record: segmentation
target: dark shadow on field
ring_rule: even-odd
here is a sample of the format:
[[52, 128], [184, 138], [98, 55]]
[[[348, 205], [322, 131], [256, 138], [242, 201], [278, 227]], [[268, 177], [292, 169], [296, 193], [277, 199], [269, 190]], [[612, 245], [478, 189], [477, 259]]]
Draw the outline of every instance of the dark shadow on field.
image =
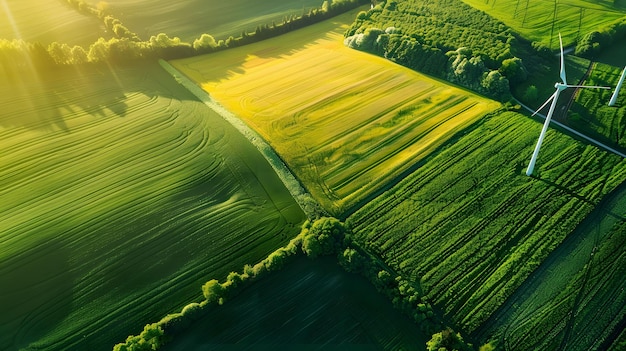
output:
[[104, 65], [88, 65], [51, 68], [47, 71], [43, 70], [23, 72], [0, 76], [0, 93], [4, 97], [0, 107], [5, 110], [0, 114], [0, 128], [10, 129], [15, 128], [25, 128], [31, 130], [47, 130], [72, 132], [71, 119], [80, 118], [83, 123], [86, 118], [105, 118], [126, 117], [130, 110], [137, 110], [138, 106], [130, 99], [132, 95], [143, 94], [151, 99], [160, 98], [179, 100], [195, 100], [194, 96], [179, 86], [156, 62], [141, 62], [143, 63], [114, 66]]
[[115, 17], [120, 18], [125, 25], [145, 39], [162, 32], [167, 33], [170, 37], [177, 36], [183, 40], [191, 42], [203, 33], [209, 33], [217, 39], [225, 39], [229, 36], [239, 36], [245, 30], [249, 32], [253, 32], [258, 24], [270, 23], [274, 22], [279, 23], [286, 15], [301, 15], [303, 11], [321, 6], [322, 2], [315, 0], [303, 0], [295, 1], [273, 0], [260, 1], [252, 0], [233, 0], [229, 1], [209, 0], [191, 0], [177, 1], [174, 7], [171, 2], [156, 2], [148, 0], [131, 1], [124, 4], [111, 4], [110, 9]]
[[[363, 10], [367, 7], [359, 7], [345, 13], [318, 23], [295, 30], [289, 32], [281, 35], [254, 43], [228, 49], [226, 53], [229, 59], [228, 65], [231, 67], [236, 64], [237, 68], [222, 71], [218, 74], [211, 73], [211, 80], [218, 80], [227, 79], [234, 73], [244, 73], [243, 65], [246, 61], [249, 55], [253, 55], [263, 59], [278, 59], [287, 57], [316, 44], [317, 41], [329, 39], [334, 34], [338, 34], [342, 37], [345, 30], [344, 26], [352, 21], [357, 16], [358, 12]], [[200, 60], [204, 62], [210, 62], [212, 55], [219, 55], [224, 53], [218, 52], [201, 56]], [[195, 58], [190, 59], [191, 64], [186, 63], [187, 69], [194, 70]], [[311, 82], [311, 86], [315, 86], [316, 82]]]
[[68, 251], [64, 245], [54, 240], [48, 240], [32, 246], [30, 250], [24, 251], [4, 261], [0, 261], [0, 318], [0, 344], [2, 349], [20, 349], [54, 329], [67, 315], [71, 309], [73, 296], [74, 276], [70, 268]]
[[227, 301], [224, 305], [211, 308], [190, 326], [174, 336], [173, 340], [161, 349], [168, 351], [183, 350], [365, 350], [400, 349], [425, 350], [425, 344], [430, 336], [392, 306], [390, 301], [362, 276], [344, 271], [331, 256], [313, 260], [300, 256], [286, 263], [282, 270], [271, 273], [247, 287], [238, 295]]

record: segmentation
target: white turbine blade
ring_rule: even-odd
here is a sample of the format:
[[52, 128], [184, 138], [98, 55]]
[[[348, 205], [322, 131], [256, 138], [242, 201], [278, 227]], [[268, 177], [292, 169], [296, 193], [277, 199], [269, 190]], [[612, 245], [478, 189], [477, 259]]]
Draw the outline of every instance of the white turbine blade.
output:
[[554, 99], [557, 93], [556, 91], [555, 93], [544, 102], [531, 116], [531, 117], [534, 116], [548, 104]]
[[605, 86], [599, 86], [581, 85], [566, 85], [567, 88], [586, 88], [603, 89], [611, 89], [611, 87]]
[[561, 56], [561, 61], [560, 72], [560, 76], [563, 82], [563, 84], [565, 84], [567, 85], [565, 69], [564, 56], [563, 46], [561, 34], [559, 32], [559, 37]]

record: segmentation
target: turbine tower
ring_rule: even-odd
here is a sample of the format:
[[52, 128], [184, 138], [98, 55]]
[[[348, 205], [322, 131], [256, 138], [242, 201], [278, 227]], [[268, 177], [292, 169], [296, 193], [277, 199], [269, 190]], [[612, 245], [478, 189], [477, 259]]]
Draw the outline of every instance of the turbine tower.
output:
[[610, 87], [598, 86], [572, 85], [568, 84], [566, 78], [564, 55], [561, 34], [559, 33], [560, 50], [561, 54], [560, 65], [560, 77], [563, 83], [559, 82], [555, 83], [556, 92], [534, 112], [532, 116], [536, 114], [549, 103], [551, 102], [551, 104], [542, 129], [528, 167], [526, 173], [527, 176], [532, 175], [539, 152], [553, 114], [559, 96], [562, 91], [568, 88], [585, 88], [606, 89], [610, 89]]

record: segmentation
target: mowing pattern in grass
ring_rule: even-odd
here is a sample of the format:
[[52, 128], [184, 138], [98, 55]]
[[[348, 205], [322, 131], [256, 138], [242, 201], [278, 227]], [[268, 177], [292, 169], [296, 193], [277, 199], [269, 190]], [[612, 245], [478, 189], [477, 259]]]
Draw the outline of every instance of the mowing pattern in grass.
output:
[[565, 45], [573, 44], [580, 37], [587, 33], [621, 18], [626, 14], [626, 8], [614, 6], [615, 0], [569, 0], [563, 1], [527, 0], [494, 0], [490, 1], [478, 0], [460, 0], [497, 18], [530, 40], [541, 42], [546, 45], [552, 43], [551, 49], [558, 48], [559, 42], [557, 36], [558, 31], [562, 34]]
[[[323, 1], [315, 0], [268, 0], [264, 1], [248, 0], [223, 1], [215, 0], [191, 0], [174, 2], [170, 1], [138, 0], [116, 0], [109, 3], [108, 11], [123, 22], [129, 29], [137, 33], [141, 38], [145, 39], [160, 33], [165, 33], [172, 37], [177, 36], [186, 41], [192, 41], [203, 33], [209, 33], [217, 39], [225, 39], [229, 36], [240, 36], [243, 31], [253, 32], [258, 25], [270, 24], [274, 21], [279, 24], [284, 18], [294, 15], [301, 15], [304, 11], [308, 12], [312, 8], [319, 8]], [[87, 0], [94, 5], [101, 0]]]
[[201, 296], [200, 287], [208, 277], [222, 277], [246, 263], [260, 260], [289, 239], [304, 216], [265, 160], [241, 135], [181, 87], [157, 65], [139, 68], [131, 67], [110, 72], [105, 69], [79, 73], [63, 70], [13, 86], [2, 84], [0, 108], [5, 111], [0, 120], [0, 247], [0, 311], [0, 345], [7, 348], [105, 350], [143, 327], [147, 321], [156, 320]]
[[378, 57], [346, 48], [342, 43], [342, 33], [355, 15], [353, 11], [346, 15], [261, 43], [206, 56], [174, 61], [173, 65], [196, 81], [217, 100], [260, 133], [270, 143], [317, 200], [335, 214], [344, 213], [403, 172], [456, 132], [496, 108], [499, 104], [460, 89], [449, 86]]
[[279, 349], [300, 350], [425, 350], [425, 343], [431, 335], [426, 335], [406, 317], [394, 310], [390, 301], [377, 292], [365, 278], [343, 271], [334, 258], [319, 258], [314, 261], [300, 256], [282, 270], [265, 277], [222, 306], [218, 306], [182, 333], [177, 335], [172, 343], [163, 348], [164, 351], [205, 349], [218, 350], [274, 350]]
[[589, 131], [589, 134], [599, 139], [602, 139], [613, 144], [626, 148], [626, 89], [623, 87], [618, 97], [615, 107], [609, 107], [608, 103], [618, 82], [623, 68], [618, 68], [605, 64], [595, 63], [592, 71], [590, 77], [586, 80], [586, 84], [595, 85], [611, 86], [614, 89], [608, 90], [601, 90], [581, 89], [576, 102], [572, 107], [569, 114], [568, 123], [578, 129]]
[[97, 18], [89, 17], [79, 13], [63, 2], [58, 0], [47, 1], [29, 0], [4, 0], [0, 6], [0, 39], [21, 39], [31, 42], [40, 42], [45, 46], [55, 41], [72, 45], [80, 45], [87, 46], [95, 41], [99, 37], [110, 38], [101, 27], [101, 23]]
[[598, 200], [626, 178], [626, 164], [618, 157], [584, 145], [553, 130], [549, 131], [538, 162], [540, 179], [527, 177], [523, 174], [541, 125], [518, 114], [507, 112], [492, 117], [429, 160], [400, 183], [365, 206], [348, 219], [358, 241], [380, 256], [405, 276], [422, 283], [432, 300], [443, 307], [446, 315], [471, 332], [484, 322], [591, 210]]

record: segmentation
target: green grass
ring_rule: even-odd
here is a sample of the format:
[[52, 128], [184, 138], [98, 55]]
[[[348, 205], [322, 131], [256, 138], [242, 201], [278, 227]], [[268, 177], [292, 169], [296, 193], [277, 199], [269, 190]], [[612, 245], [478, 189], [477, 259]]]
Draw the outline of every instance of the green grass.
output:
[[2, 116], [0, 120], [0, 254], [0, 344], [7, 348], [107, 350], [150, 321], [158, 319], [201, 297], [200, 285], [210, 277], [221, 277], [249, 262], [256, 262], [287, 242], [305, 217], [262, 156], [234, 129], [180, 86], [156, 64], [112, 70], [103, 67], [80, 71], [65, 69], [0, 85]]
[[575, 254], [585, 261], [585, 265], [575, 274], [571, 275], [561, 271], [558, 275], [564, 275], [568, 280], [566, 285], [554, 284], [561, 289], [547, 300], [533, 298], [531, 303], [518, 306], [521, 310], [529, 312], [522, 318], [507, 320], [506, 337], [508, 344], [518, 349], [558, 349], [577, 350], [604, 349], [613, 342], [611, 336], [626, 317], [626, 282], [624, 278], [626, 263], [626, 221], [623, 216], [626, 211], [622, 211], [620, 222], [604, 236], [595, 228], [589, 228], [589, 241], [593, 240], [594, 250], [589, 255]]
[[[315, 0], [280, 0], [258, 1], [251, 0], [237, 1], [198, 0], [174, 2], [170, 1], [134, 0], [117, 0], [110, 2], [108, 9], [111, 14], [122, 21], [126, 27], [138, 34], [142, 39], [146, 40], [151, 36], [162, 32], [167, 34], [171, 37], [177, 36], [186, 41], [192, 41], [204, 33], [208, 33], [219, 39], [225, 39], [231, 35], [237, 37], [245, 30], [251, 32], [259, 25], [270, 24], [274, 21], [278, 23], [286, 16], [299, 15], [312, 8], [321, 7], [322, 1]], [[89, 0], [88, 2], [94, 5], [100, 0]]]
[[614, 0], [568, 0], [556, 2], [556, 17], [554, 1], [536, 0], [463, 0], [462, 1], [497, 18], [529, 40], [540, 42], [554, 49], [559, 47], [558, 33], [562, 33], [564, 45], [569, 46], [585, 34], [617, 20], [626, 15], [626, 8], [613, 6]]
[[618, 82], [623, 69], [605, 64], [596, 63], [590, 76], [584, 84], [592, 85], [611, 86], [612, 90], [600, 90], [582, 89], [578, 95], [576, 102], [572, 107], [569, 114], [568, 123], [575, 128], [589, 131], [590, 135], [607, 142], [616, 145], [626, 148], [626, 138], [624, 134], [626, 127], [626, 88], [623, 86], [619, 94], [615, 106], [609, 108], [608, 104]]
[[257, 350], [292, 349], [307, 350], [425, 350], [425, 343], [430, 338], [406, 317], [394, 310], [390, 301], [376, 291], [372, 285], [363, 277], [345, 272], [332, 257], [313, 260], [299, 256], [279, 272], [272, 273], [253, 284], [233, 299], [209, 311], [207, 315], [194, 323], [182, 333], [176, 335], [172, 343], [162, 349], [166, 351], [189, 350], [204, 348], [214, 350], [253, 349]]
[[343, 33], [358, 11], [354, 11], [286, 35], [243, 47], [208, 55], [173, 61], [172, 65], [198, 83], [215, 99], [246, 122], [267, 140], [316, 199], [333, 214], [342, 216], [360, 206], [369, 196], [395, 180], [418, 160], [424, 157], [455, 133], [498, 107], [499, 103], [420, 74], [376, 56], [350, 49], [343, 45]]
[[470, 332], [479, 327], [592, 210], [600, 199], [626, 179], [626, 164], [618, 157], [580, 143], [554, 130], [549, 130], [538, 161], [539, 178], [527, 177], [523, 174], [540, 130], [540, 124], [516, 113], [507, 112], [497, 114], [477, 125], [424, 163], [397, 185], [363, 207], [348, 219], [355, 232], [356, 240], [381, 257], [404, 276], [421, 283], [431, 299], [443, 309], [445, 315]]
[[77, 12], [63, 1], [56, 0], [50, 1], [22, 0], [4, 0], [0, 6], [0, 39], [22, 39], [29, 42], [40, 42], [45, 46], [55, 41], [72, 45], [81, 45], [86, 47], [100, 37], [108, 38], [112, 36], [107, 34], [102, 27], [101, 21], [94, 17], [86, 16]]

